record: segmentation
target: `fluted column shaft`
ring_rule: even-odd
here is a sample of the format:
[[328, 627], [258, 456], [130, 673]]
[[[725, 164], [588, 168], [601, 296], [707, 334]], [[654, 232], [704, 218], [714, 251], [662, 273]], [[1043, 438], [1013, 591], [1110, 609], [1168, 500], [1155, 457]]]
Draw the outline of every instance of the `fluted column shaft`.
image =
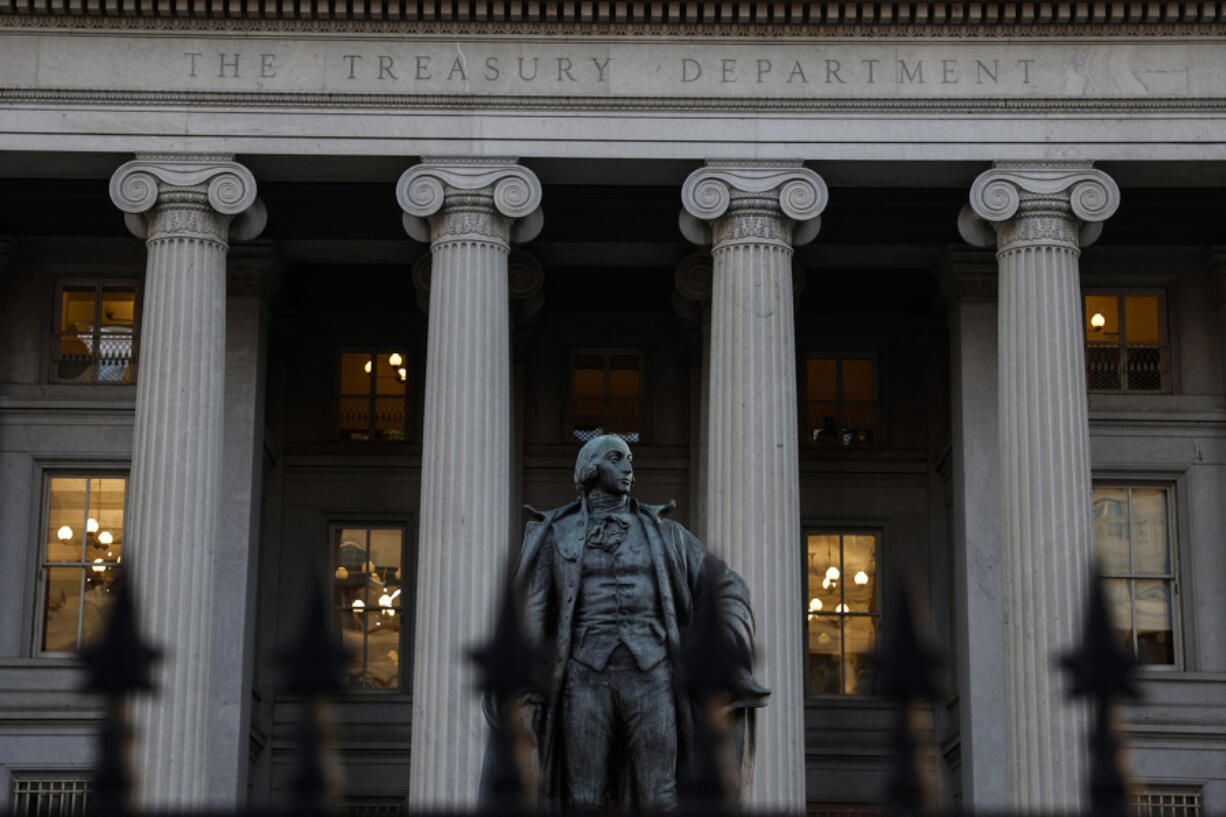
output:
[[139, 803], [148, 810], [204, 806], [207, 782], [214, 573], [217, 556], [224, 410], [226, 271], [227, 237], [231, 216], [248, 208], [255, 196], [254, 180], [246, 169], [221, 157], [155, 158], [126, 163], [111, 180], [112, 199], [126, 212], [145, 215], [148, 255], [143, 297], [140, 364], [128, 506], [125, 568], [134, 587], [142, 631], [166, 653], [154, 674], [155, 694], [139, 700], [135, 710], [135, 759]]
[[772, 691], [768, 707], [759, 714], [756, 763], [750, 805], [758, 809], [802, 813], [805, 804], [803, 602], [800, 552], [797, 399], [792, 280], [793, 231], [797, 220], [815, 218], [825, 204], [826, 189], [817, 175], [796, 165], [711, 165], [691, 175], [682, 194], [689, 214], [709, 221], [713, 263], [710, 328], [707, 533], [709, 547], [741, 574], [749, 586], [756, 623], [756, 642], [760, 660], [754, 672]]
[[1005, 706], [1009, 807], [1024, 810], [1074, 810], [1085, 801], [1088, 716], [1083, 706], [1070, 703], [1055, 657], [1073, 647], [1081, 632], [1093, 552], [1089, 441], [1082, 314], [1078, 260], [1085, 227], [1109, 217], [1118, 204], [1118, 190], [1110, 178], [1086, 165], [999, 163], [976, 180], [971, 193], [971, 208], [995, 225], [999, 279], [998, 352], [1003, 551]]
[[505, 533], [510, 529], [511, 380], [509, 339], [508, 254], [513, 220], [536, 209], [541, 193], [535, 177], [519, 166], [447, 165], [427, 162], [406, 172], [397, 191], [402, 205], [411, 218], [429, 218], [432, 261], [430, 288], [414, 658], [412, 749], [409, 787], [411, 808], [420, 809], [465, 809], [476, 805], [487, 730], [476, 693], [476, 670], [467, 653], [489, 638], [507, 570]]

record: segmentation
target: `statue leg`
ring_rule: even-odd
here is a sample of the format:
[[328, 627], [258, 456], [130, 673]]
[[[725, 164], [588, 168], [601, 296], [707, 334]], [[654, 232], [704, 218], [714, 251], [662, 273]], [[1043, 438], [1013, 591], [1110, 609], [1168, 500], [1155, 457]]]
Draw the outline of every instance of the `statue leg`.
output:
[[577, 812], [602, 812], [605, 807], [613, 719], [614, 715], [611, 689], [603, 674], [572, 660], [568, 667], [561, 708], [562, 755], [565, 769], [570, 808]]
[[677, 737], [676, 714], [670, 669], [667, 660], [646, 671], [640, 671], [635, 668], [622, 670], [623, 681], [618, 691], [621, 714], [625, 724], [630, 761], [633, 768], [640, 812], [647, 814], [668, 814], [677, 811]]

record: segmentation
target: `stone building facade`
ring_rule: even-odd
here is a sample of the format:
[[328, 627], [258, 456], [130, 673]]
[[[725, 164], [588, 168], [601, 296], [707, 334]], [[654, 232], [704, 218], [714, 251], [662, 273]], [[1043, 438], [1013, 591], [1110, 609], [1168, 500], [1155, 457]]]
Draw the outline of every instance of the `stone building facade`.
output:
[[745, 577], [756, 600], [761, 678], [775, 693], [762, 720], [754, 802], [762, 808], [854, 813], [880, 801], [892, 710], [872, 694], [870, 655], [893, 581], [907, 581], [926, 601], [922, 620], [949, 657], [932, 719], [932, 769], [942, 803], [984, 809], [1075, 806], [1086, 787], [1084, 714], [1068, 704], [1052, 658], [1077, 639], [1089, 573], [1103, 572], [1118, 635], [1142, 662], [1142, 698], [1124, 718], [1139, 801], [1183, 811], [1226, 809], [1226, 558], [1226, 366], [1223, 308], [1226, 303], [1226, 4], [1219, 2], [808, 2], [672, 0], [0, 0], [0, 554], [0, 803], [79, 802], [101, 709], [79, 693], [77, 649], [97, 634], [113, 580], [126, 570], [138, 591], [143, 626], [166, 650], [157, 694], [135, 707], [142, 802], [150, 805], [231, 807], [285, 802], [298, 700], [279, 691], [274, 649], [292, 635], [311, 586], [328, 587], [336, 626], [353, 652], [336, 708], [349, 807], [360, 813], [473, 802], [483, 730], [464, 650], [486, 636], [523, 520], [518, 507], [568, 502], [574, 453], [594, 432], [622, 433], [635, 449], [639, 496], [680, 503], [676, 514]]

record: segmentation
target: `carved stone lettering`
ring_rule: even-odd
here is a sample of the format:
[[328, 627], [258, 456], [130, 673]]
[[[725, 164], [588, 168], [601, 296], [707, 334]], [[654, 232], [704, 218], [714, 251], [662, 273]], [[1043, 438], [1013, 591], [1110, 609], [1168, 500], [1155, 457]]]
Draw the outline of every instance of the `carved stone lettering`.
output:
[[[40, 35], [32, 53], [28, 39], [21, 44], [33, 68], [21, 82], [0, 83], [0, 90], [79, 90], [95, 92], [210, 91], [294, 94], [549, 95], [644, 99], [693, 98], [763, 100], [1028, 99], [1110, 100], [1155, 98], [1192, 100], [1226, 98], [1226, 41], [1181, 42], [1177, 49], [1160, 42], [876, 42], [868, 41], [808, 42], [792, 40], [746, 42], [585, 40], [573, 42], [415, 39], [321, 39], [307, 46], [281, 40], [255, 40], [222, 34], [144, 35], [130, 33], [79, 38], [51, 33]], [[0, 55], [8, 51], [18, 33], [0, 32]], [[100, 74], [95, 67], [104, 63], [114, 68]]]

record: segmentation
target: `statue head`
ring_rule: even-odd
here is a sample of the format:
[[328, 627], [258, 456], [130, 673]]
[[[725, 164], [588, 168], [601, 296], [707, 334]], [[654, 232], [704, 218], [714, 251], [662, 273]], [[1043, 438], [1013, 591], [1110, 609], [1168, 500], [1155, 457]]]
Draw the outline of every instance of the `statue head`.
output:
[[595, 437], [584, 444], [577, 457], [574, 474], [575, 487], [580, 493], [586, 494], [596, 489], [615, 495], [627, 495], [634, 484], [631, 452], [625, 440], [615, 434]]

